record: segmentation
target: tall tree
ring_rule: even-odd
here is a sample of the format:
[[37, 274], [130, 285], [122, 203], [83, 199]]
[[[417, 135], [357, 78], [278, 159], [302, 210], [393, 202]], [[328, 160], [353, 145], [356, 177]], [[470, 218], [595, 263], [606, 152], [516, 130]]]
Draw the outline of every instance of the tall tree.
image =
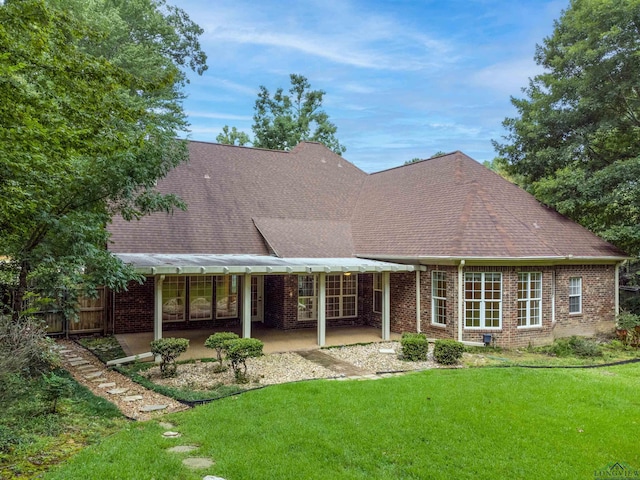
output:
[[225, 125], [221, 133], [216, 137], [216, 141], [222, 144], [243, 146], [251, 143], [249, 136], [245, 132], [237, 130], [236, 127], [229, 128], [229, 126]]
[[301, 75], [290, 74], [291, 85], [289, 94], [285, 94], [282, 88], [278, 88], [272, 97], [266, 87], [260, 85], [258, 97], [255, 103], [254, 123], [252, 127], [255, 137], [253, 145], [257, 147], [273, 149], [288, 150], [294, 147], [301, 141], [316, 141], [322, 143], [340, 156], [346, 151], [346, 147], [340, 144], [336, 136], [337, 128], [329, 119], [328, 115], [322, 108], [322, 103], [325, 92], [321, 90], [312, 90], [307, 78]]
[[505, 119], [503, 124], [508, 131], [503, 143], [494, 142], [494, 146], [516, 180], [540, 199], [630, 253], [640, 253], [640, 108], [640, 0], [573, 0], [554, 25], [554, 33], [537, 46], [535, 59], [545, 72], [533, 78], [524, 92], [527, 98], [511, 98], [519, 116]]
[[156, 181], [187, 158], [186, 145], [175, 137], [187, 126], [182, 109], [183, 64], [200, 72], [205, 68], [205, 57], [196, 41], [201, 30], [182, 12], [154, 0], [93, 0], [85, 3], [71, 0], [8, 0], [0, 6], [0, 112], [0, 257], [9, 259], [14, 281], [13, 317], [19, 320], [31, 279], [37, 279], [38, 288], [49, 297], [61, 296], [64, 304], [73, 299], [80, 283], [90, 290], [100, 284], [120, 289], [136, 275], [105, 249], [109, 237], [104, 227], [115, 214], [131, 220], [155, 211], [171, 211], [185, 206], [176, 196], [160, 194], [155, 187]]

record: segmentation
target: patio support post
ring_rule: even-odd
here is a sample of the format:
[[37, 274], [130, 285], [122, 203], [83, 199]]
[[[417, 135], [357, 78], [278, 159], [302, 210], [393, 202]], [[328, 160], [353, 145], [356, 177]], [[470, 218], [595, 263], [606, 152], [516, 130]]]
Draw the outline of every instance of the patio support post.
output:
[[325, 345], [326, 337], [326, 273], [319, 273], [318, 292], [318, 324], [317, 328], [318, 340], [318, 344], [321, 348]]
[[387, 271], [382, 273], [383, 287], [383, 301], [382, 324], [382, 341], [390, 341], [390, 272]]
[[422, 330], [421, 329], [421, 289], [420, 276], [421, 274], [420, 269], [416, 269], [416, 326], [416, 330], [419, 334]]
[[[154, 340], [158, 340], [161, 339], [163, 334], [162, 329], [162, 309], [163, 303], [162, 288], [165, 275], [156, 275], [154, 281], [155, 279], [154, 288], [155, 305], [154, 316]], [[160, 363], [161, 359], [159, 355], [156, 355], [155, 360], [156, 363]]]
[[251, 275], [246, 273], [243, 277], [243, 294], [242, 323], [242, 338], [251, 338]]
[[463, 341], [463, 328], [464, 322], [463, 318], [464, 310], [464, 297], [465, 293], [464, 276], [464, 269], [465, 261], [463, 258], [458, 265], [458, 280], [457, 284], [458, 304], [458, 341], [461, 342]]

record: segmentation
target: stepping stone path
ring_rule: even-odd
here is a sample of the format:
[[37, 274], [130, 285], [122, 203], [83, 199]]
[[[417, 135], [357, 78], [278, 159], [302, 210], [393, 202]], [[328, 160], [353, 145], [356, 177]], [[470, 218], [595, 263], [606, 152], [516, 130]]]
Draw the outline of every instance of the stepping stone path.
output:
[[164, 413], [185, 410], [187, 407], [172, 399], [146, 389], [121, 374], [112, 371], [96, 358], [93, 353], [76, 343], [60, 339], [54, 347], [61, 357], [64, 367], [75, 377], [77, 381], [84, 384], [96, 394], [112, 401], [130, 418], [137, 420], [148, 420]]

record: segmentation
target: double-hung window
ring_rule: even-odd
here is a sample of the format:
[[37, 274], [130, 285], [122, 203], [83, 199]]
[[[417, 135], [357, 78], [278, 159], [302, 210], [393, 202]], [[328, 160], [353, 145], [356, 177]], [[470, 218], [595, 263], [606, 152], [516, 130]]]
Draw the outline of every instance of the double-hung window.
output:
[[185, 321], [185, 306], [186, 286], [185, 277], [179, 276], [167, 276], [162, 283], [162, 321], [166, 322]]
[[211, 276], [195, 276], [189, 278], [189, 320], [203, 320], [212, 318], [213, 279]]
[[539, 272], [520, 272], [518, 275], [518, 298], [517, 302], [518, 316], [518, 327], [537, 326], [541, 326], [541, 320], [542, 274]]
[[373, 311], [377, 313], [381, 313], [382, 311], [383, 285], [382, 278], [382, 273], [373, 273]]
[[469, 272], [465, 272], [465, 328], [501, 328], [501, 305], [502, 301], [501, 290], [501, 273]]
[[326, 318], [336, 318], [353, 317], [357, 315], [357, 276], [353, 275], [326, 275]]
[[569, 280], [569, 314], [578, 314], [582, 313], [582, 277], [571, 277]]
[[317, 286], [316, 275], [298, 275], [298, 321], [317, 320]]
[[216, 276], [216, 318], [234, 318], [238, 316], [238, 276], [235, 275]]
[[446, 295], [447, 285], [446, 272], [438, 271], [432, 271], [432, 323], [436, 325], [446, 325]]

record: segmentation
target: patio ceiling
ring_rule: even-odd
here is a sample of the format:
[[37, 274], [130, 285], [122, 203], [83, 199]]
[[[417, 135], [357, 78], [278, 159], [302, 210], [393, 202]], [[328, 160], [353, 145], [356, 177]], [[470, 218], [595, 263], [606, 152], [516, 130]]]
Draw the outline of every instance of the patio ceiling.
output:
[[346, 258], [283, 258], [261, 255], [219, 255], [197, 254], [156, 254], [134, 253], [116, 253], [115, 256], [125, 263], [133, 265], [136, 272], [145, 275], [206, 274], [210, 275], [223, 274], [294, 274], [317, 273], [332, 273], [403, 272], [413, 272], [420, 266], [350, 257]]

